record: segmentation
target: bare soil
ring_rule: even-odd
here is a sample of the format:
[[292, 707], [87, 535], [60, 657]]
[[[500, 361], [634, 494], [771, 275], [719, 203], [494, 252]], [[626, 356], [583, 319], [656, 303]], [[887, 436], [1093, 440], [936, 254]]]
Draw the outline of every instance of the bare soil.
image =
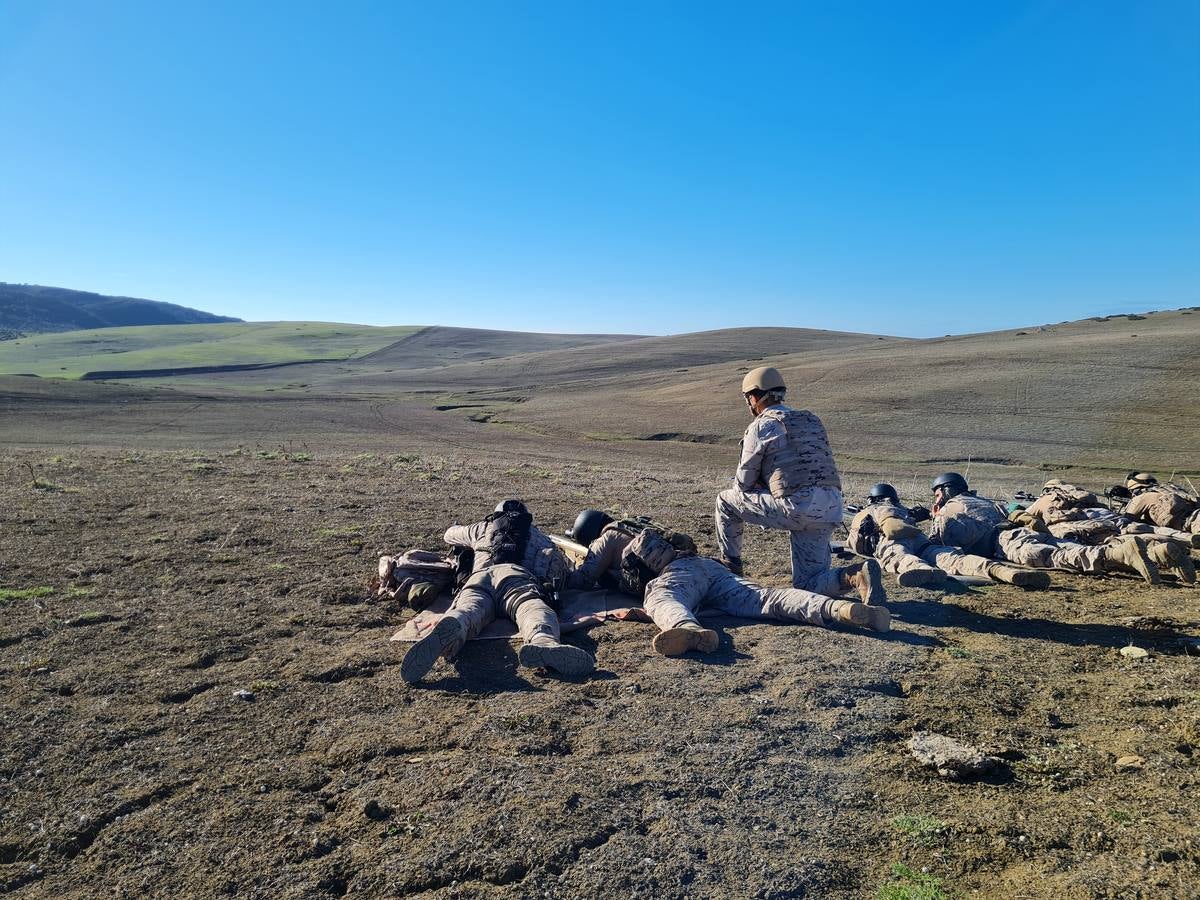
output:
[[[895, 629], [888, 635], [726, 621], [717, 654], [666, 660], [650, 652], [651, 625], [609, 624], [569, 638], [598, 656], [596, 674], [568, 681], [517, 668], [514, 645], [478, 641], [415, 688], [398, 677], [404, 647], [387, 641], [406, 614], [366, 597], [378, 553], [438, 543], [448, 522], [475, 520], [503, 496], [524, 496], [544, 526], [564, 529], [583, 505], [648, 513], [690, 531], [712, 552], [711, 498], [726, 476], [729, 449], [672, 441], [596, 446], [530, 437], [427, 410], [365, 447], [337, 437], [338, 423], [368, 403], [305, 409], [331, 436], [302, 446], [230, 441], [265, 428], [261, 415], [298, 406], [246, 404], [256, 414], [217, 421], [199, 400], [162, 419], [152, 402], [97, 408], [85, 393], [73, 404], [31, 407], [0, 465], [0, 803], [0, 890], [17, 896], [862, 897], [893, 886], [911, 896], [1050, 897], [1200, 897], [1200, 833], [1196, 813], [1200, 734], [1200, 592], [1193, 588], [1056, 575], [1054, 589], [1036, 594], [1000, 586], [937, 595], [889, 585]], [[918, 767], [904, 746], [914, 730], [931, 730], [975, 744], [1003, 761], [987, 779], [956, 784]], [[748, 571], [768, 583], [786, 583], [787, 554], [781, 534], [749, 534]], [[1151, 652], [1140, 661], [1119, 654], [1131, 642]]]

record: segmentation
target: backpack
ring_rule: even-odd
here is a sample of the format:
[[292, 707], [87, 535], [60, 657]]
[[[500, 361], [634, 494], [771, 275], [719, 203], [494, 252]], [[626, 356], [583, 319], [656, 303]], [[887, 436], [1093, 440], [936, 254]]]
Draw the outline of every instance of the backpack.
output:
[[482, 541], [475, 548], [478, 553], [486, 554], [489, 565], [504, 564], [520, 565], [523, 561], [529, 544], [533, 516], [527, 511], [511, 511], [509, 512], [494, 512], [485, 519], [486, 527]]
[[657, 577], [670, 562], [682, 556], [696, 555], [695, 543], [688, 535], [662, 528], [642, 516], [637, 519], [625, 520], [608, 527], [620, 528], [624, 533], [634, 533], [633, 539], [622, 552], [617, 587], [622, 592], [638, 598], [644, 597], [647, 584]]
[[419, 611], [430, 605], [453, 580], [454, 568], [445, 554], [426, 550], [412, 549], [396, 557], [384, 556], [380, 558], [376, 591], [377, 597], [397, 600], [415, 611]]
[[647, 517], [640, 516], [620, 519], [607, 525], [604, 530], [618, 530], [634, 539], [645, 530], [649, 529], [655, 532], [670, 544], [680, 555], [694, 555], [698, 552], [694, 540], [687, 534], [673, 530], [655, 522]]

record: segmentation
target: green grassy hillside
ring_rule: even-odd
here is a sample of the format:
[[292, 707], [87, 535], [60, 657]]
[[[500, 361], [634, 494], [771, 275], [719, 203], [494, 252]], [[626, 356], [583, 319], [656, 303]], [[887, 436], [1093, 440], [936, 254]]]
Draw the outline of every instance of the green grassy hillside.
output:
[[369, 354], [420, 330], [415, 326], [380, 327], [310, 322], [257, 322], [123, 327], [34, 335], [14, 340], [0, 341], [0, 374], [33, 374], [45, 377], [76, 378], [95, 371], [162, 369], [213, 366], [287, 363], [319, 359], [347, 359]]

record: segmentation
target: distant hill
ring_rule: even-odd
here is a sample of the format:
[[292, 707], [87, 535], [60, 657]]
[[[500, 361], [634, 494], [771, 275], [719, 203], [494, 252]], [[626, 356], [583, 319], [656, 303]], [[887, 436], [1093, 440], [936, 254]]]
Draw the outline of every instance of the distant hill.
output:
[[0, 282], [0, 339], [9, 339], [25, 334], [69, 331], [123, 326], [241, 322], [237, 318], [222, 316], [170, 303], [135, 298], [110, 296], [62, 288]]

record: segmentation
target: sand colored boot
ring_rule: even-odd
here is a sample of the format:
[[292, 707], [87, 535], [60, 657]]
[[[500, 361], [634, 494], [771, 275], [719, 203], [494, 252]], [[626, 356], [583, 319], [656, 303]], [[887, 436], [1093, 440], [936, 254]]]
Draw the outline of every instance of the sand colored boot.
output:
[[847, 569], [842, 572], [842, 584], [845, 591], [853, 591], [864, 604], [878, 605], [884, 603], [887, 599], [882, 580], [882, 570], [878, 561], [874, 559], [868, 559], [855, 569]]
[[415, 683], [427, 674], [439, 657], [454, 651], [464, 643], [465, 635], [462, 624], [456, 618], [442, 617], [429, 633], [412, 645], [405, 656], [401, 666], [401, 679], [407, 683]]
[[1149, 584], [1158, 584], [1160, 580], [1158, 569], [1154, 562], [1150, 559], [1145, 542], [1135, 537], [1128, 537], [1106, 545], [1102, 548], [1104, 555], [1103, 560], [1106, 568], [1131, 571], [1139, 575]]
[[886, 607], [845, 600], [834, 600], [829, 608], [829, 614], [834, 621], [840, 623], [882, 632], [890, 631], [890, 614]]
[[714, 630], [702, 628], [698, 623], [688, 622], [680, 626], [661, 631], [653, 639], [652, 648], [661, 655], [672, 657], [679, 656], [691, 650], [696, 650], [703, 653], [710, 653], [716, 650], [719, 644], [719, 636]]
[[998, 564], [988, 570], [989, 577], [999, 582], [1033, 590], [1039, 590], [1049, 588], [1051, 581], [1049, 573], [1041, 570], [1028, 570], [1006, 565]]
[[1148, 555], [1153, 563], [1161, 570], [1170, 570], [1178, 577], [1181, 582], [1188, 584], [1196, 584], [1196, 570], [1189, 549], [1179, 542], [1171, 540], [1147, 542]]
[[568, 676], [588, 674], [595, 668], [595, 659], [583, 649], [556, 641], [548, 635], [537, 635], [529, 642], [523, 645], [518, 652], [519, 665], [530, 668], [547, 668]]
[[910, 569], [897, 575], [897, 583], [903, 587], [911, 587], [939, 589], [945, 587], [949, 578], [942, 570], [930, 567], [924, 567]]

